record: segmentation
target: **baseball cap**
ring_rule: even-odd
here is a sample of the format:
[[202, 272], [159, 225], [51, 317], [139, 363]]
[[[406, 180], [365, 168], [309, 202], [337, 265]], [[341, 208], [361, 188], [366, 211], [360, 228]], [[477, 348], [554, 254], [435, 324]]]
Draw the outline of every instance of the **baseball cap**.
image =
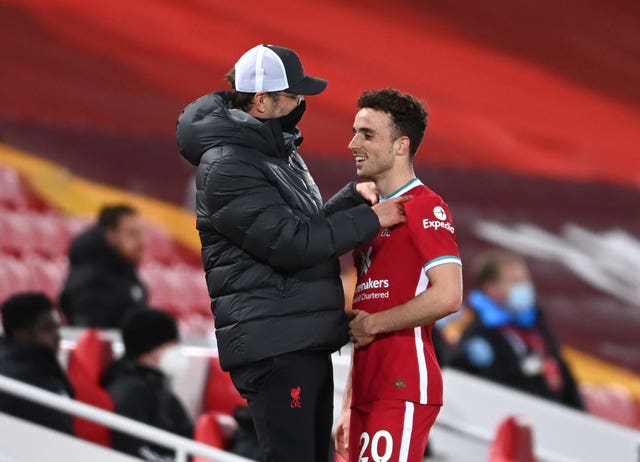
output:
[[293, 94], [308, 95], [315, 95], [320, 93], [327, 87], [327, 80], [305, 75], [299, 56], [292, 49], [270, 45], [258, 45], [245, 53], [235, 64], [235, 88], [237, 92], [256, 93], [262, 91], [268, 92], [285, 91]]

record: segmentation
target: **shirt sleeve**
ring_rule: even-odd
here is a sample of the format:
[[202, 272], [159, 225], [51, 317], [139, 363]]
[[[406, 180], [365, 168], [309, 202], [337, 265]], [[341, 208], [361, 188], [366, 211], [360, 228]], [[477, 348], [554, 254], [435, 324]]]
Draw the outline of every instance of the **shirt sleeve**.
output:
[[425, 272], [437, 266], [447, 263], [462, 264], [457, 244], [455, 230], [451, 213], [446, 203], [437, 196], [433, 197], [418, 197], [408, 202], [405, 208], [407, 215], [407, 222], [413, 242], [423, 258], [423, 267]]
[[296, 195], [291, 191], [284, 193], [279, 189], [276, 181], [269, 177], [256, 165], [232, 155], [218, 159], [208, 167], [204, 183], [204, 189], [207, 217], [200, 217], [197, 222], [198, 230], [211, 225], [220, 234], [237, 245], [257, 260], [268, 264], [277, 271], [290, 272], [327, 262], [348, 252], [357, 246], [374, 238], [379, 230], [379, 220], [369, 205], [364, 204], [325, 216], [321, 213], [315, 215], [293, 207], [286, 197]]

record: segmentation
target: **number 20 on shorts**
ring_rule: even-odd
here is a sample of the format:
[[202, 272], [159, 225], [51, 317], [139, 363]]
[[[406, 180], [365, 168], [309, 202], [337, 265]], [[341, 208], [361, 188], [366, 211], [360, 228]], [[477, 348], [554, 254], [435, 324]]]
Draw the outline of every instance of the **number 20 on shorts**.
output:
[[[360, 448], [361, 446], [358, 462], [388, 462], [391, 458], [393, 447], [393, 441], [392, 436], [387, 430], [380, 430], [374, 434], [372, 438], [370, 436], [367, 432], [363, 432], [360, 436]], [[370, 447], [371, 460], [364, 455], [369, 447]], [[384, 446], [384, 453], [380, 455], [381, 446]]]

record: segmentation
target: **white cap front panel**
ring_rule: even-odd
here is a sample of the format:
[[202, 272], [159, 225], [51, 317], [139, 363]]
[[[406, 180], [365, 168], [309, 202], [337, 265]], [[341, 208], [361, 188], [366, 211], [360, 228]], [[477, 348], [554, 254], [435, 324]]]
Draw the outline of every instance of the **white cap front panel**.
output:
[[255, 93], [262, 91], [270, 92], [286, 90], [289, 86], [285, 68], [283, 63], [279, 56], [271, 49], [263, 45], [259, 45], [247, 51], [235, 64], [235, 89], [240, 92]]

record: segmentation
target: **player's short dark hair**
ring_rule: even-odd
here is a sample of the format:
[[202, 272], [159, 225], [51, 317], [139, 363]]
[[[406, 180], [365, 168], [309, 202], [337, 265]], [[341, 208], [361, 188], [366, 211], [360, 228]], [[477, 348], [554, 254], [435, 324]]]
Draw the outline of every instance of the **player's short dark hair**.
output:
[[10, 297], [4, 302], [0, 308], [2, 315], [2, 325], [6, 338], [10, 341], [14, 340], [16, 331], [26, 329], [32, 329], [36, 324], [42, 314], [53, 310], [53, 305], [51, 301], [45, 294], [38, 292], [25, 292], [16, 294]]
[[474, 276], [476, 287], [482, 289], [486, 284], [497, 281], [501, 276], [500, 271], [503, 266], [517, 262], [524, 262], [524, 258], [518, 254], [504, 250], [490, 250], [479, 255], [474, 262]]
[[359, 108], [369, 108], [381, 111], [386, 113], [390, 116], [393, 123], [394, 138], [398, 138], [402, 136], [407, 136], [410, 141], [410, 158], [413, 159], [422, 140], [427, 126], [428, 113], [421, 102], [410, 94], [402, 93], [395, 89], [389, 88], [379, 90], [364, 92], [358, 100], [357, 104]]
[[98, 222], [98, 226], [103, 230], [112, 230], [118, 227], [122, 217], [130, 215], [137, 215], [137, 210], [130, 206], [125, 204], [118, 204], [114, 205], [104, 206], [99, 213]]
[[[229, 70], [225, 76], [225, 80], [230, 84], [231, 88], [228, 94], [232, 107], [246, 112], [250, 109], [253, 102], [253, 98], [256, 93], [239, 92], [235, 90], [235, 66]], [[267, 92], [267, 96], [271, 98], [273, 101], [277, 101], [279, 97], [278, 92]]]

